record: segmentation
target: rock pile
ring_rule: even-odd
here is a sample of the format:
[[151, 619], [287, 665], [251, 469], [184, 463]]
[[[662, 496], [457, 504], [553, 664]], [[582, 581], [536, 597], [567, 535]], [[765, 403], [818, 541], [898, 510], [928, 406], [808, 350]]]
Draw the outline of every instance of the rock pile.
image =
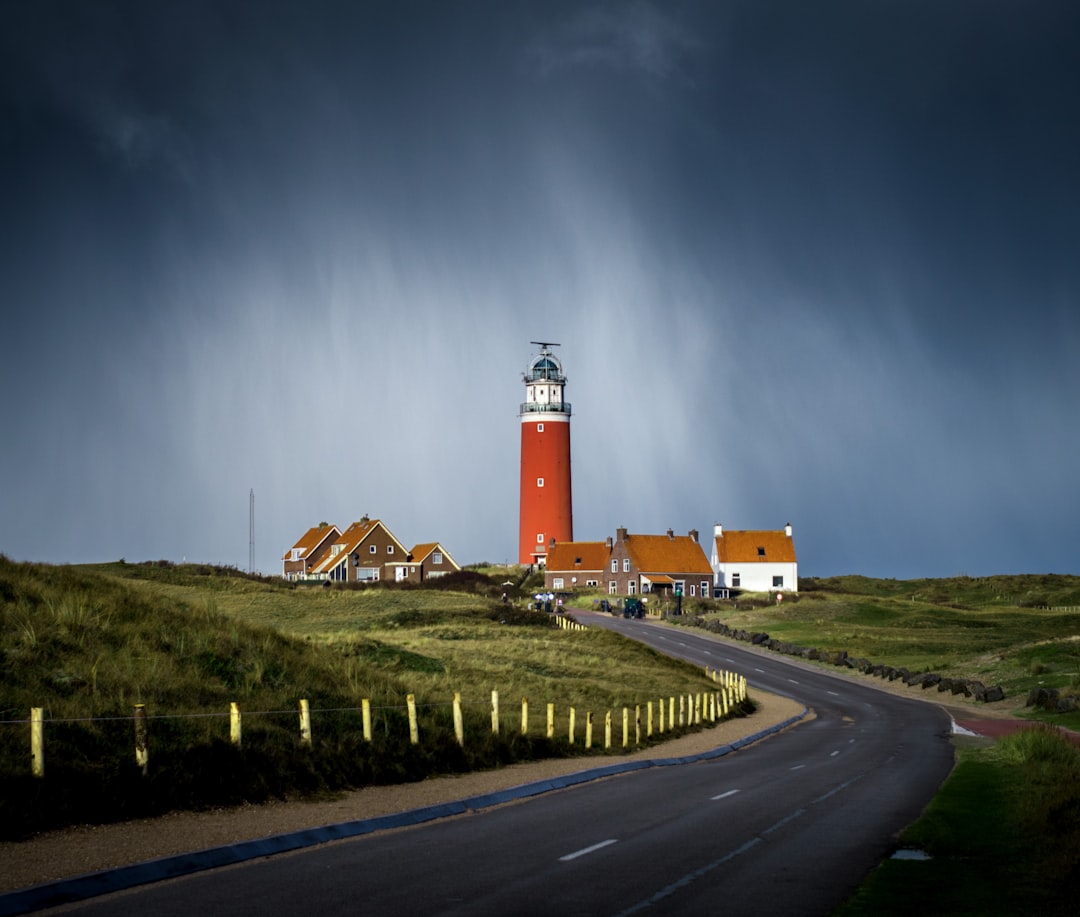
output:
[[845, 651], [827, 651], [812, 647], [806, 647], [773, 638], [767, 633], [734, 629], [720, 621], [699, 616], [686, 621], [714, 633], [787, 655], [858, 670], [863, 673], [892, 681], [901, 681], [905, 684], [925, 690], [935, 686], [938, 691], [973, 698], [977, 701], [988, 702], [1003, 700], [1005, 696], [1003, 689], [999, 686], [988, 687], [978, 680], [946, 677], [933, 672], [912, 672], [905, 668], [875, 663], [863, 658], [852, 657]]

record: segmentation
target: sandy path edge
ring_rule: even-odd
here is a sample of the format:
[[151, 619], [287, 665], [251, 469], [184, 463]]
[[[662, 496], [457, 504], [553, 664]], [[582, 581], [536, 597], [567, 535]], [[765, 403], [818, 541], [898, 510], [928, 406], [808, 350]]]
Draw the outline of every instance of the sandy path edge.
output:
[[419, 783], [363, 788], [330, 800], [278, 802], [203, 812], [179, 812], [160, 817], [99, 826], [81, 826], [45, 833], [25, 841], [0, 843], [0, 892], [6, 892], [56, 880], [173, 855], [332, 824], [369, 818], [467, 798], [619, 762], [695, 755], [767, 729], [801, 713], [803, 705], [791, 699], [756, 690], [750, 695], [758, 707], [752, 716], [731, 721], [640, 751], [614, 757], [559, 759], [513, 765], [497, 770], [428, 779]]

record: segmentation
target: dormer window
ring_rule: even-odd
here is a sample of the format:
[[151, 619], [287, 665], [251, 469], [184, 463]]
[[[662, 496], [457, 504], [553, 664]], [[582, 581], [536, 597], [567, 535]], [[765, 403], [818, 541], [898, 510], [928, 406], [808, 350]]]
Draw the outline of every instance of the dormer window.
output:
[[295, 561], [301, 560], [302, 548], [292, 548], [292, 555], [291, 560]]
[[765, 548], [759, 546], [757, 549], [757, 553], [759, 557], [764, 557], [765, 555]]

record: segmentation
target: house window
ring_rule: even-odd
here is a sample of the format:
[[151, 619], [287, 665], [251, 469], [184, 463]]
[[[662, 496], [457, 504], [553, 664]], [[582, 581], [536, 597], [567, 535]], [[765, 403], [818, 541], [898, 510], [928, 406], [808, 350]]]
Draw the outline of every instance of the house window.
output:
[[378, 568], [358, 568], [356, 572], [357, 576], [356, 577], [358, 582], [372, 582], [378, 580]]
[[392, 555], [394, 553], [394, 549], [393, 545], [388, 545], [387, 548], [387, 553], [388, 555]]
[[618, 572], [618, 559], [612, 559], [611, 564], [611, 572], [616, 573]]
[[558, 590], [562, 590], [564, 587], [564, 579], [560, 577], [561, 578], [553, 578], [552, 585], [553, 589]]
[[302, 548], [292, 548], [292, 560], [295, 561], [299, 560], [302, 552]]
[[629, 558], [623, 558], [623, 572], [630, 572], [631, 566]]
[[708, 597], [709, 593], [709, 581], [701, 581], [700, 590], [700, 594], [703, 598]]
[[689, 595], [692, 597], [696, 596], [696, 586], [692, 584], [691, 584], [689, 588]]
[[614, 580], [609, 581], [609, 594], [615, 595], [617, 591], [617, 582]]
[[773, 576], [772, 580], [772, 584], [774, 588], [783, 588], [784, 584], [783, 580], [783, 576]]
[[636, 582], [633, 578], [628, 581], [628, 595], [634, 595], [636, 591]]
[[598, 587], [598, 580], [594, 579], [586, 579], [586, 587]]
[[377, 547], [376, 545], [372, 545], [370, 546], [369, 547], [369, 553], [373, 554], [377, 553]]
[[685, 581], [675, 581], [674, 587], [676, 594], [685, 594]]
[[432, 563], [435, 565], [441, 565], [443, 561], [443, 556], [441, 552], [434, 552], [432, 555]]
[[537, 423], [536, 428], [537, 432], [540, 433], [544, 432], [544, 424], [542, 423]]
[[731, 580], [731, 586], [734, 588], [740, 587], [741, 583], [741, 573], [733, 573]]
[[542, 477], [538, 477], [537, 480], [537, 487], [544, 487], [544, 478]]

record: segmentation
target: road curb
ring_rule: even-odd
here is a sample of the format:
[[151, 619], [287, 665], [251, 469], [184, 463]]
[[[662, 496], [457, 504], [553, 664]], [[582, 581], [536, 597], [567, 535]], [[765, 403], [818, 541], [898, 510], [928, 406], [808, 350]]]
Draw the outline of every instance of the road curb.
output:
[[804, 719], [809, 711], [805, 707], [801, 712], [776, 725], [712, 750], [689, 756], [624, 762], [586, 770], [556, 778], [525, 784], [502, 791], [470, 797], [463, 800], [409, 810], [400, 813], [334, 824], [157, 859], [37, 885], [0, 895], [0, 917], [8, 917], [79, 901], [160, 881], [343, 839], [358, 837], [378, 831], [415, 825], [471, 811], [476, 811], [605, 778], [648, 768], [682, 765], [718, 758], [772, 735]]

